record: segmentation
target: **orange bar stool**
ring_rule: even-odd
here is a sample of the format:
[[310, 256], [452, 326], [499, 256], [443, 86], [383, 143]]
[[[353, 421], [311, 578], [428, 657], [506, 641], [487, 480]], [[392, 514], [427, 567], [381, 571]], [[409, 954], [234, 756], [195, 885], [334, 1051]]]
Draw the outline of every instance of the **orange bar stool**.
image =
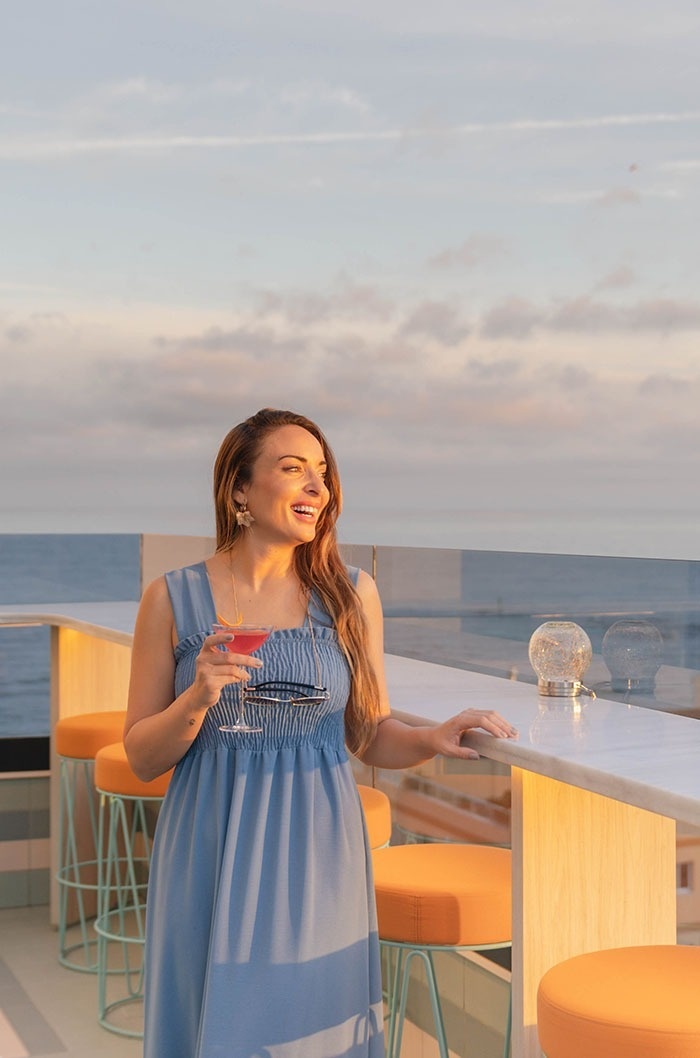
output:
[[538, 1031], [540, 1044], [547, 1058], [698, 1058], [700, 1051], [700, 948], [668, 945], [617, 948], [583, 954], [554, 965], [543, 977], [538, 990]]
[[[416, 957], [423, 962], [429, 988], [440, 1058], [448, 1058], [448, 1049], [433, 959], [435, 952], [496, 949], [509, 947], [511, 942], [511, 851], [500, 847], [443, 843], [437, 844], [411, 844], [380, 849], [373, 853], [374, 876], [380, 943], [393, 952], [394, 970], [389, 986], [387, 1058], [399, 1058], [408, 992], [411, 962]], [[504, 1057], [508, 1055], [510, 1043], [510, 1009], [505, 1031]]]
[[391, 837], [392, 827], [391, 804], [389, 797], [382, 791], [374, 787], [358, 784], [358, 790], [365, 818], [370, 846], [372, 850], [388, 846]]
[[[121, 739], [126, 713], [122, 710], [88, 713], [59, 719], [53, 730], [54, 745], [59, 761], [59, 789], [58, 860], [57, 865], [59, 962], [68, 968], [82, 972], [97, 972], [96, 938], [92, 930], [92, 921], [95, 917], [99, 885], [98, 866], [102, 819], [97, 807], [93, 778], [95, 756], [100, 748]], [[76, 930], [79, 939], [72, 944]]]
[[98, 938], [98, 1021], [105, 1029], [123, 1036], [142, 1038], [143, 962], [146, 898], [153, 835], [158, 809], [168, 788], [172, 770], [150, 782], [140, 781], [130, 768], [123, 745], [119, 742], [99, 749], [95, 761], [95, 785], [107, 814], [106, 854], [102, 871], [98, 918], [94, 924]]

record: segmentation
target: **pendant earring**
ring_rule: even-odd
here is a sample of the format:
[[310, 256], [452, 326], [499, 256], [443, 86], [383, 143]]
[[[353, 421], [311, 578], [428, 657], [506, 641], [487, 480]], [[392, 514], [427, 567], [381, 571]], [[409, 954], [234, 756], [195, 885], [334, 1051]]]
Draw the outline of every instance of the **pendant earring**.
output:
[[247, 504], [244, 500], [242, 506], [236, 509], [235, 514], [237, 525], [242, 528], [249, 528], [254, 521], [254, 518], [247, 508]]

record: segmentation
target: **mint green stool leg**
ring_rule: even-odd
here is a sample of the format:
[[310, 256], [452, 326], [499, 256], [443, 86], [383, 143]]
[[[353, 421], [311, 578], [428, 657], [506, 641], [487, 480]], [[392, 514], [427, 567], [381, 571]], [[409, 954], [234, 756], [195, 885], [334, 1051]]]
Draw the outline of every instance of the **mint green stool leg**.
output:
[[449, 1058], [443, 1018], [431, 952], [424, 949], [413, 948], [407, 951], [403, 963], [401, 994], [398, 1014], [395, 1043], [389, 1053], [390, 1058], [399, 1058], [400, 1054], [410, 975], [410, 965], [414, 957], [419, 959], [423, 962], [426, 972], [440, 1058]]
[[[57, 884], [58, 888], [58, 925], [59, 963], [68, 968], [80, 972], [97, 973], [96, 939], [92, 926], [93, 913], [86, 907], [86, 896], [91, 893], [96, 902], [99, 898], [99, 853], [102, 837], [102, 814], [96, 810], [93, 777], [94, 762], [89, 759], [60, 757], [59, 778], [59, 823]], [[80, 859], [76, 821], [78, 807], [83, 801], [87, 804], [91, 845], [87, 859]], [[70, 895], [75, 898], [78, 938], [74, 944], [69, 941], [69, 931], [74, 927], [68, 923]]]
[[388, 956], [387, 962], [388, 988], [387, 1002], [388, 1010], [388, 1028], [386, 1044], [386, 1054], [391, 1057], [394, 1052], [398, 1012], [400, 1000], [400, 983], [402, 979], [401, 973], [404, 953], [402, 948], [389, 944], [384, 944], [383, 946]]
[[[141, 1003], [143, 998], [143, 949], [145, 941], [146, 894], [152, 841], [147, 816], [147, 802], [152, 801], [161, 802], [161, 798], [133, 798], [103, 792], [102, 797], [108, 805], [108, 832], [106, 857], [102, 877], [99, 916], [95, 924], [98, 941], [98, 1022], [109, 1031], [126, 1037], [143, 1038], [142, 1026], [132, 1027], [128, 1022], [120, 1023], [120, 1012], [124, 1014], [124, 1008]], [[114, 981], [115, 975], [121, 975], [121, 996], [110, 1000], [107, 994], [108, 977]], [[109, 964], [109, 952], [118, 951], [121, 959], [118, 969]], [[137, 850], [139, 835], [143, 841], [143, 850]]]
[[[480, 951], [508, 947], [508, 944], [485, 945], [480, 947], [418, 946], [383, 940], [382, 947], [393, 953], [395, 961], [388, 985], [388, 1027], [386, 1039], [386, 1058], [400, 1058], [403, 1028], [405, 1020], [410, 978], [411, 961], [415, 958], [421, 959], [425, 968], [436, 1036], [440, 1058], [448, 1058], [448, 1046], [433, 957], [436, 952]], [[510, 1052], [512, 1021], [512, 1001], [509, 995], [504, 1041], [503, 1058], [509, 1058]]]

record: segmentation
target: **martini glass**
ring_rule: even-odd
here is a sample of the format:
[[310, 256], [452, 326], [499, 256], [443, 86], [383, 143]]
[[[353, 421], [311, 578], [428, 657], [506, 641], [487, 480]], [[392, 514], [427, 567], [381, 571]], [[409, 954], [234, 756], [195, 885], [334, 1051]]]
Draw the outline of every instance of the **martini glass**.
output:
[[[232, 635], [233, 639], [222, 644], [223, 648], [233, 653], [245, 655], [249, 655], [258, 649], [265, 642], [272, 631], [273, 627], [257, 624], [228, 625], [216, 623], [212, 625], [212, 634], [226, 633]], [[225, 732], [261, 732], [262, 728], [248, 724], [245, 719], [246, 691], [246, 681], [241, 681], [238, 690], [238, 716], [233, 724], [221, 724], [218, 729]]]

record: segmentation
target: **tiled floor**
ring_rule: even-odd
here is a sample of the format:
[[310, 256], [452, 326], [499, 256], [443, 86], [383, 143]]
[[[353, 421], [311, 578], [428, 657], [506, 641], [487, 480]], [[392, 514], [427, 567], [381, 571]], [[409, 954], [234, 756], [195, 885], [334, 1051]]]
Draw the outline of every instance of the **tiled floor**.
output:
[[0, 909], [0, 1058], [135, 1058], [142, 1058], [141, 1041], [118, 1036], [100, 1027], [97, 1021], [97, 983], [95, 975], [78, 973], [60, 966], [57, 960], [57, 934], [50, 926], [47, 906]]
[[[118, 1036], [100, 1027], [97, 1021], [97, 981], [94, 975], [75, 972], [62, 967], [57, 960], [57, 934], [50, 926], [47, 906], [0, 909], [0, 1058], [143, 1058], [141, 1041]], [[407, 1022], [401, 1054], [409, 1058], [437, 1058], [437, 1042]]]

